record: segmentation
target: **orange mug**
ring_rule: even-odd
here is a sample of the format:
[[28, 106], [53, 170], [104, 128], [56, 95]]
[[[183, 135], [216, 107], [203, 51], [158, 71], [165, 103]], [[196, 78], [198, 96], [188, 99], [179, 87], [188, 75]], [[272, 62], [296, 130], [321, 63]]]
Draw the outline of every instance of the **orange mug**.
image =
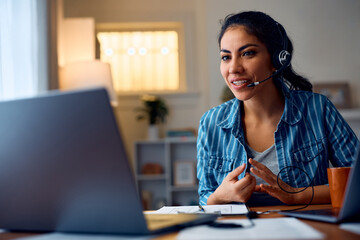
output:
[[330, 194], [331, 202], [333, 208], [341, 208], [343, 203], [346, 188], [347, 182], [351, 167], [335, 167], [331, 168], [327, 168], [327, 172], [329, 185]]

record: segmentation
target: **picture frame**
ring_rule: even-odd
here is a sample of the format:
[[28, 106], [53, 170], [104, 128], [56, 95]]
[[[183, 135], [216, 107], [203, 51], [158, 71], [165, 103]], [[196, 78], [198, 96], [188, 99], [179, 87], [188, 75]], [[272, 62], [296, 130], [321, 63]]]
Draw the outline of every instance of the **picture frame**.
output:
[[345, 82], [335, 82], [333, 83], [319, 83], [313, 84], [313, 91], [317, 93], [319, 93], [328, 97], [330, 101], [334, 104], [337, 109], [351, 108], [351, 101], [350, 88], [349, 83]]
[[195, 185], [195, 162], [190, 160], [186, 160], [188, 161], [175, 161], [174, 164], [174, 185], [177, 186], [191, 186]]

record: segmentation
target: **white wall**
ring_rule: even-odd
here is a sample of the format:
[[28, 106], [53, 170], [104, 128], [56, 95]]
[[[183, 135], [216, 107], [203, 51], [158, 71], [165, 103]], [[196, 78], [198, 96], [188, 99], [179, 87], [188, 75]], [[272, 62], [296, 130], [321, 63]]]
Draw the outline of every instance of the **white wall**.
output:
[[[356, 0], [223, 0], [138, 0], [131, 1], [125, 0], [64, 0], [64, 17], [94, 17], [95, 23], [118, 22], [172, 21], [178, 21], [184, 23], [186, 54], [186, 71], [187, 83], [191, 93], [183, 95], [165, 95], [171, 111], [166, 127], [170, 128], [179, 127], [197, 127], [200, 117], [207, 109], [220, 103], [220, 95], [225, 84], [219, 72], [219, 51], [217, 43], [217, 35], [220, 27], [219, 20], [223, 18], [228, 14], [245, 10], [259, 10], [264, 11], [283, 24], [294, 44], [293, 66], [298, 72], [307, 76], [311, 82], [338, 81], [350, 81], [355, 106], [360, 108], [360, 45], [360, 1]], [[146, 136], [146, 123], [135, 121], [134, 108], [139, 105], [138, 96], [119, 98], [118, 116], [126, 143], [128, 153], [132, 155], [132, 141]]]
[[[360, 9], [360, 1], [356, 0], [304, 0], [300, 1], [294, 0], [273, 0], [269, 1], [259, 0], [207, 0], [208, 27], [207, 25], [209, 43], [208, 47], [209, 65], [209, 76], [210, 96], [219, 96], [219, 90], [224, 84], [218, 69], [220, 60], [217, 45], [217, 36], [220, 25], [218, 20], [224, 18], [227, 14], [247, 10], [257, 10], [266, 12], [285, 27], [294, 45], [294, 52], [292, 64], [297, 72], [306, 76], [312, 83], [319, 82], [324, 82], [347, 81], [350, 83], [352, 96], [355, 107], [360, 107]], [[210, 99], [210, 106], [218, 105], [218, 97], [214, 97]]]

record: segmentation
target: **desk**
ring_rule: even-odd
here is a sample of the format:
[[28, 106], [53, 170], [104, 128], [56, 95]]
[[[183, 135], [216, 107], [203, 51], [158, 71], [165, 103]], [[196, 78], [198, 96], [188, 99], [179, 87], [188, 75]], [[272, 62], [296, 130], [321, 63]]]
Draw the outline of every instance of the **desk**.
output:
[[[360, 236], [350, 232], [340, 229], [338, 224], [333, 224], [321, 222], [306, 220], [300, 220], [321, 232], [325, 235], [324, 240], [336, 240], [340, 239], [353, 240], [359, 240]], [[34, 234], [29, 233], [0, 233], [0, 240], [9, 240], [29, 236], [35, 236], [39, 234], [32, 233]], [[282, 210], [286, 210], [296, 208], [293, 206], [273, 206], [269, 207], [252, 207], [251, 210], [254, 211], [264, 211], [278, 209]], [[177, 235], [176, 231], [175, 233], [171, 233], [163, 235], [159, 237], [153, 238], [156, 240], [175, 240]], [[276, 213], [271, 213], [258, 216], [261, 218], [270, 218], [283, 217], [283, 215]], [[315, 209], [329, 208], [332, 206], [327, 204], [325, 205], [312, 205], [307, 208], [308, 210]], [[221, 217], [221, 219], [226, 219], [243, 218], [245, 217]]]

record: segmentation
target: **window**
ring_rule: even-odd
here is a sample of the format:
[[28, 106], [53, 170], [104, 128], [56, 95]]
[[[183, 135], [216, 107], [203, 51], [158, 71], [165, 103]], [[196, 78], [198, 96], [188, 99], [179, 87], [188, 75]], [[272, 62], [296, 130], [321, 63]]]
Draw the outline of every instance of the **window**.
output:
[[101, 61], [110, 63], [112, 71], [114, 87], [117, 92], [166, 92], [181, 91], [184, 87], [184, 82], [181, 78], [183, 77], [180, 61], [179, 29], [175, 27], [161, 28], [157, 27], [138, 29], [132, 29], [131, 28], [114, 30], [97, 30], [97, 39], [99, 43], [99, 57]]
[[20, 1], [8, 0], [1, 0], [0, 3], [0, 100], [5, 100], [36, 95], [39, 92], [47, 89], [47, 67], [46, 63], [47, 59], [46, 47], [46, 32], [44, 32], [47, 26], [43, 23], [46, 23], [46, 5], [43, 1], [31, 0]]

